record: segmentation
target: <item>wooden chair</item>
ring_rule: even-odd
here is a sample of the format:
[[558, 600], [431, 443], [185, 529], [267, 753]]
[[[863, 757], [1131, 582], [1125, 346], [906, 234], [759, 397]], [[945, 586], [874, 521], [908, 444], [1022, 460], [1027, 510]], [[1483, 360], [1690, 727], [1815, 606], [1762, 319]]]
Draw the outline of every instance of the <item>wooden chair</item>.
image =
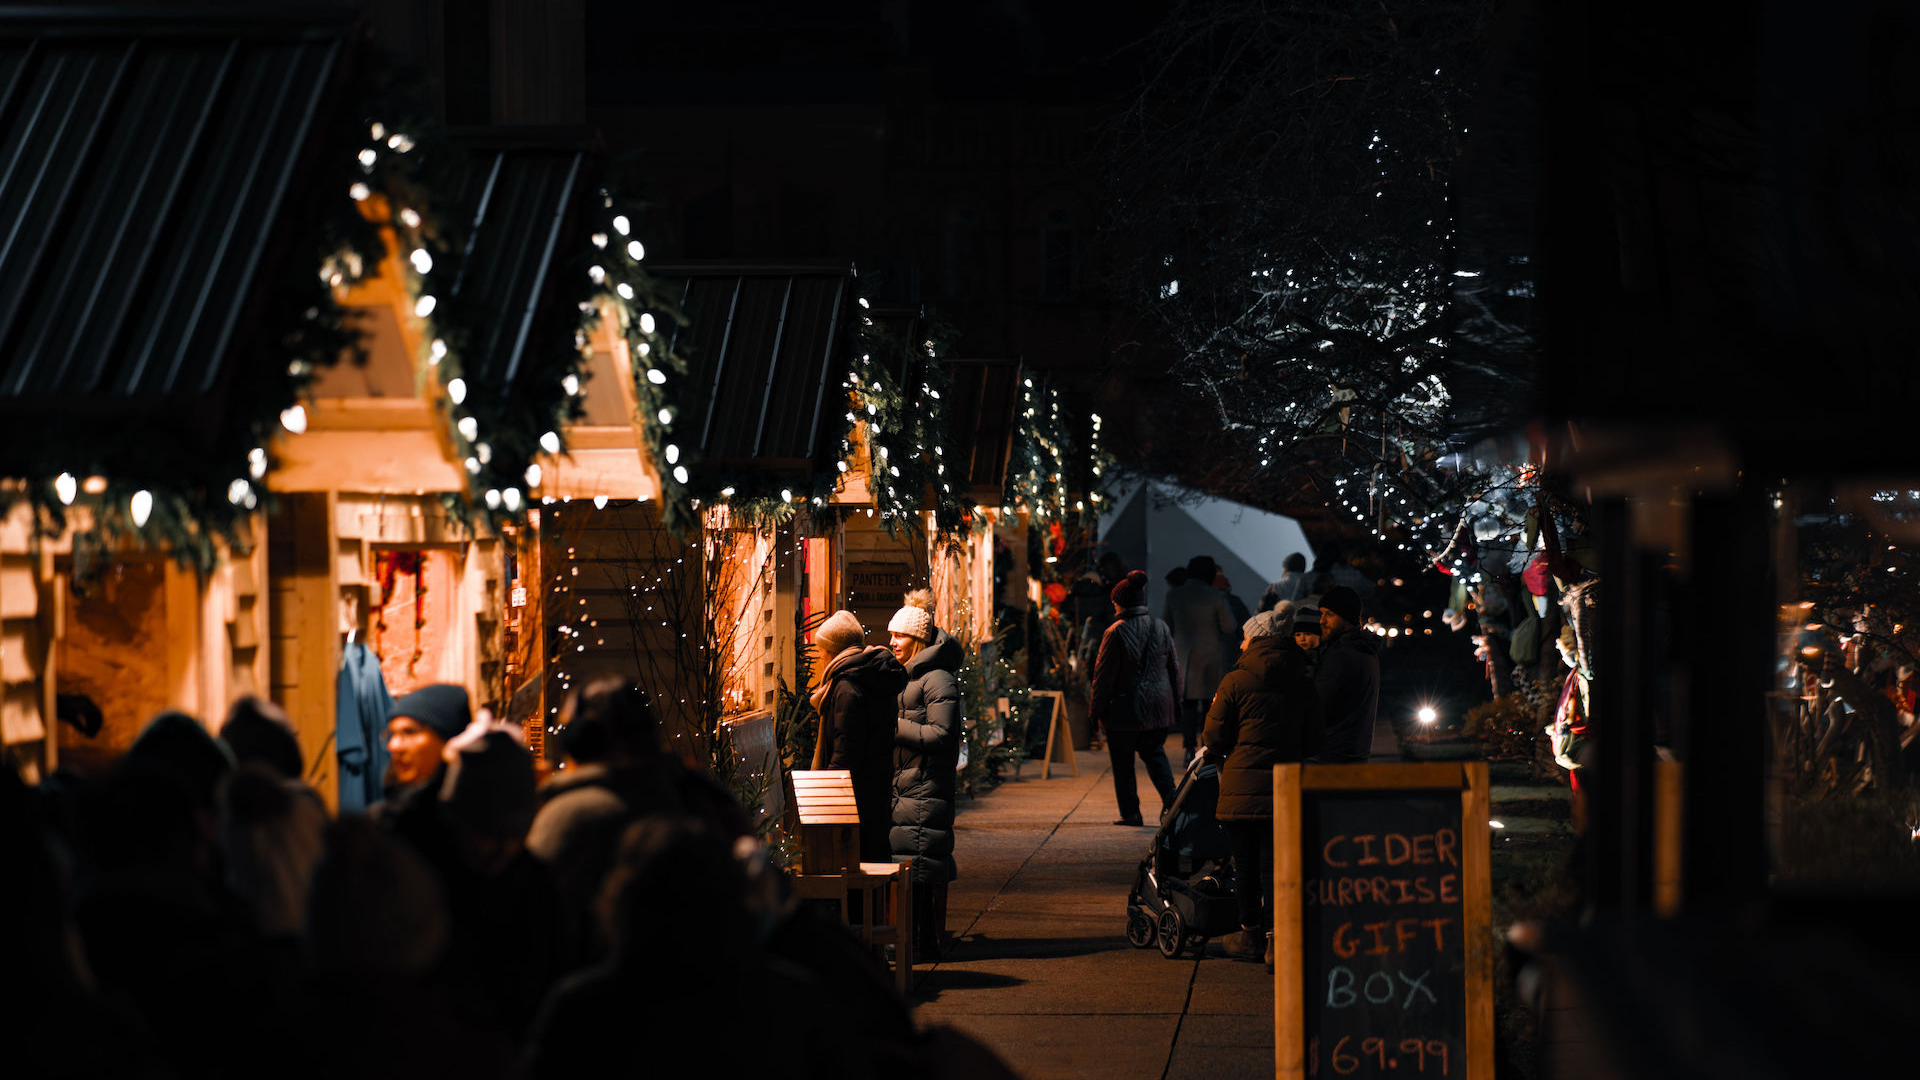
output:
[[795, 894], [802, 899], [829, 899], [838, 903], [843, 920], [852, 926], [850, 899], [861, 904], [860, 936], [864, 945], [883, 956], [886, 944], [894, 947], [893, 971], [899, 991], [904, 997], [910, 990], [913, 944], [911, 863], [859, 861], [859, 819], [848, 770], [795, 771], [791, 773], [801, 849], [801, 867], [793, 876]]

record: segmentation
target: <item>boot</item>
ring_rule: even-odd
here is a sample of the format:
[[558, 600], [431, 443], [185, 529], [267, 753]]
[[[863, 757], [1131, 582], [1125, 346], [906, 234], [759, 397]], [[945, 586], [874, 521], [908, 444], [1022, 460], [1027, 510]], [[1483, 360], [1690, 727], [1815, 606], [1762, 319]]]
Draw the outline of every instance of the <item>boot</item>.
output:
[[1270, 930], [1266, 935], [1266, 942], [1264, 962], [1267, 973], [1272, 974], [1275, 969], [1274, 938], [1273, 934]]
[[1243, 928], [1242, 930], [1227, 934], [1220, 939], [1226, 956], [1233, 959], [1256, 960], [1262, 956], [1265, 943], [1263, 933], [1253, 928]]

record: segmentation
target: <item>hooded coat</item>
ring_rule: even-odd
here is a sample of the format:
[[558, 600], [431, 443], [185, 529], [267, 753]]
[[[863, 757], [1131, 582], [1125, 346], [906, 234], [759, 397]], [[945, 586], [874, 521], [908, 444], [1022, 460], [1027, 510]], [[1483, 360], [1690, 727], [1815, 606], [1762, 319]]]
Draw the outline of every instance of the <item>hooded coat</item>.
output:
[[963, 732], [963, 705], [956, 673], [964, 662], [964, 652], [956, 639], [936, 627], [933, 640], [913, 656], [905, 667], [909, 681], [900, 696], [894, 762], [891, 850], [894, 855], [914, 857], [912, 876], [916, 883], [936, 884], [957, 878], [957, 867], [953, 858], [953, 830], [959, 747]]
[[820, 742], [815, 758], [816, 768], [850, 770], [860, 827], [862, 861], [888, 861], [888, 838], [891, 821], [894, 733], [900, 692], [908, 676], [890, 650], [883, 646], [867, 646], [834, 672], [817, 705], [820, 716]]
[[1091, 719], [1109, 731], [1164, 730], [1173, 727], [1179, 703], [1180, 671], [1171, 634], [1163, 621], [1152, 617], [1145, 605], [1124, 608], [1103, 636], [1094, 667], [1090, 709]]
[[1370, 756], [1377, 710], [1380, 678], [1377, 642], [1373, 634], [1349, 626], [1325, 641], [1320, 649], [1315, 680], [1326, 723], [1326, 746], [1311, 760], [1321, 763], [1365, 762]]
[[1216, 815], [1223, 820], [1259, 820], [1272, 818], [1272, 769], [1277, 764], [1297, 762], [1320, 749], [1325, 735], [1318, 695], [1306, 671], [1306, 655], [1290, 638], [1260, 637], [1245, 649], [1234, 669], [1223, 678], [1207, 716], [1203, 742], [1211, 752], [1224, 756]]
[[1241, 625], [1235, 622], [1225, 594], [1205, 582], [1190, 579], [1168, 593], [1164, 602], [1163, 617], [1172, 632], [1180, 669], [1184, 673], [1183, 699], [1204, 701], [1212, 699], [1226, 667], [1224, 638], [1237, 639]]

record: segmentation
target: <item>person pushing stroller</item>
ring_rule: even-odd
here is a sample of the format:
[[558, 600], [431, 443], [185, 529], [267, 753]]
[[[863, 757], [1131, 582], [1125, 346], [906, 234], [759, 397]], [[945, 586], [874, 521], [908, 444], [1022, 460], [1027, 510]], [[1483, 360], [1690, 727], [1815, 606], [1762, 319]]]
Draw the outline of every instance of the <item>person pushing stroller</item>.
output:
[[1282, 600], [1272, 609], [1250, 618], [1244, 625], [1241, 658], [1224, 677], [1208, 712], [1202, 740], [1205, 754], [1222, 762], [1216, 814], [1226, 829], [1232, 847], [1241, 929], [1220, 939], [1229, 957], [1273, 963], [1271, 926], [1273, 867], [1272, 769], [1275, 765], [1299, 761], [1321, 749], [1325, 734], [1319, 698], [1306, 672], [1307, 656], [1293, 639], [1294, 603]]

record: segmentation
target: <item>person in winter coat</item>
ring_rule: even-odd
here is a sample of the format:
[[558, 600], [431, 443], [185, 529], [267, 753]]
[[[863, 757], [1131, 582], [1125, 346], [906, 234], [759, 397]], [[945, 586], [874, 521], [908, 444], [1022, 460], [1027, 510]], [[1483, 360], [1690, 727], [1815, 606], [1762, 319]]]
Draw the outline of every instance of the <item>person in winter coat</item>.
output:
[[1182, 680], [1173, 637], [1165, 622], [1150, 615], [1144, 596], [1148, 580], [1146, 573], [1135, 570], [1112, 589], [1111, 597], [1117, 616], [1104, 635], [1095, 663], [1089, 717], [1105, 727], [1119, 816], [1116, 825], [1143, 826], [1133, 759], [1138, 755], [1161, 798], [1163, 813], [1175, 794], [1175, 783], [1163, 744], [1174, 725]]
[[925, 590], [914, 590], [888, 624], [892, 653], [904, 663], [908, 682], [900, 697], [894, 756], [891, 850], [894, 856], [911, 856], [916, 922], [922, 936], [915, 953], [930, 957], [937, 955], [944, 923], [947, 884], [957, 876], [953, 830], [959, 747], [963, 732], [964, 707], [956, 675], [966, 659], [958, 641], [932, 623], [933, 596]]
[[1283, 572], [1280, 578], [1269, 585], [1262, 598], [1260, 610], [1264, 612], [1272, 609], [1279, 601], [1288, 600], [1299, 604], [1307, 596], [1310, 585], [1305, 554], [1298, 552], [1288, 554], [1283, 561]]
[[1362, 605], [1356, 592], [1343, 586], [1335, 586], [1319, 598], [1322, 634], [1315, 681], [1324, 712], [1327, 734], [1323, 751], [1308, 760], [1317, 763], [1350, 763], [1367, 761], [1370, 756], [1377, 712], [1380, 678], [1377, 641], [1362, 628]]
[[606, 676], [569, 693], [560, 709], [560, 729], [553, 740], [563, 752], [563, 765], [545, 784], [526, 842], [527, 850], [551, 868], [561, 900], [567, 956], [571, 968], [601, 959], [606, 951], [593, 910], [626, 828], [641, 818], [670, 816], [697, 821], [730, 840], [753, 834], [752, 820], [725, 786], [662, 750], [651, 701], [641, 687], [619, 676]]
[[1318, 695], [1306, 673], [1306, 654], [1293, 642], [1293, 603], [1281, 600], [1273, 609], [1246, 621], [1240, 661], [1223, 679], [1209, 711], [1204, 734], [1205, 753], [1222, 760], [1217, 815], [1226, 828], [1234, 852], [1236, 891], [1243, 930], [1222, 938], [1227, 955], [1247, 959], [1271, 958], [1271, 923], [1273, 868], [1272, 769], [1278, 764], [1300, 761], [1320, 748], [1324, 735]]
[[836, 611], [814, 633], [814, 643], [822, 669], [810, 698], [821, 720], [812, 768], [850, 770], [859, 822], [861, 861], [885, 862], [890, 859], [894, 767], [893, 752], [899, 693], [906, 684], [907, 674], [891, 650], [883, 646], [864, 646], [864, 628], [850, 611]]
[[1188, 562], [1186, 579], [1167, 594], [1161, 615], [1172, 631], [1179, 665], [1184, 677], [1179, 723], [1183, 749], [1190, 760], [1194, 749], [1199, 722], [1226, 669], [1222, 639], [1239, 633], [1239, 624], [1234, 621], [1225, 594], [1213, 587], [1218, 568], [1210, 556], [1196, 556]]

